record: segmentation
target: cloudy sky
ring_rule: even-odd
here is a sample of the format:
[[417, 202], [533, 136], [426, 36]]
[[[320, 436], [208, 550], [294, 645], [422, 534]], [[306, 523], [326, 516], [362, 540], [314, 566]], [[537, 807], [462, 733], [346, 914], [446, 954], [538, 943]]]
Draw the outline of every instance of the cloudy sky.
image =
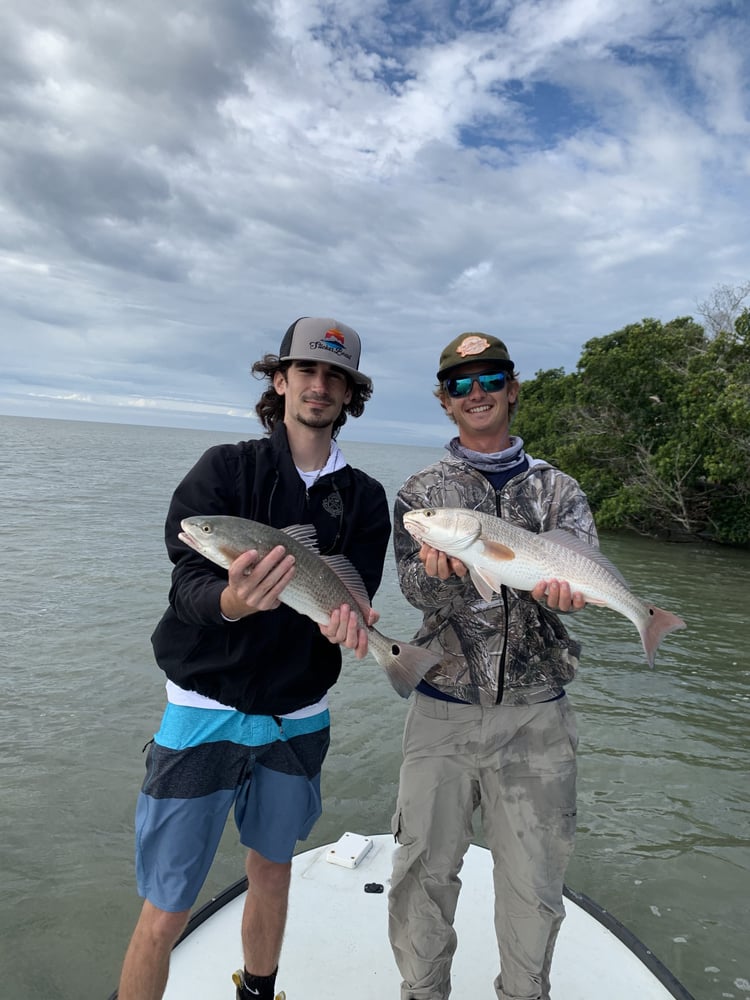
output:
[[364, 342], [362, 368], [375, 382], [374, 397], [361, 420], [348, 423], [341, 438], [441, 445], [450, 429], [431, 395], [439, 350], [461, 330], [483, 330], [505, 338], [523, 377], [554, 366], [574, 370], [584, 342], [645, 318], [692, 315], [719, 285], [741, 285], [750, 279], [750, 8], [749, 0], [325, 0], [5, 0], [0, 11], [0, 122], [0, 413], [225, 429], [229, 439], [261, 433], [252, 413], [261, 386], [248, 373], [253, 360], [277, 348], [287, 324], [300, 315], [330, 316], [358, 328]]

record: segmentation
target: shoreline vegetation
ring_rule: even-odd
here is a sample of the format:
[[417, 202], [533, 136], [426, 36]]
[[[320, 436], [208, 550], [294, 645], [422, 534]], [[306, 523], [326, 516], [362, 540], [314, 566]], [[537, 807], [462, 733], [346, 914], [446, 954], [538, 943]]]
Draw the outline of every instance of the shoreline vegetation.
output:
[[685, 316], [666, 323], [650, 318], [585, 343], [575, 372], [566, 374], [562, 368], [538, 371], [533, 379], [522, 381], [521, 407], [513, 426], [532, 455], [540, 455], [577, 479], [587, 495], [599, 528], [611, 530], [634, 530], [646, 536], [674, 541], [700, 540], [735, 546], [750, 546], [750, 309], [740, 307], [750, 294], [750, 281], [739, 288], [721, 286], [701, 308], [705, 327]]

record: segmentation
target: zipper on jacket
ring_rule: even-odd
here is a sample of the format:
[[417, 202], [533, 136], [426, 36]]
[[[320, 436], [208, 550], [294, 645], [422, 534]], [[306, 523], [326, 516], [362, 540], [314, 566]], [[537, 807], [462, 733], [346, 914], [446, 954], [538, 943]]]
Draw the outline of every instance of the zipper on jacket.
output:
[[502, 595], [504, 611], [504, 628], [503, 647], [498, 682], [498, 692], [496, 700], [496, 704], [501, 704], [503, 699], [508, 639], [508, 599], [506, 586], [502, 584]]
[[275, 471], [274, 483], [269, 494], [267, 509], [267, 521], [268, 525], [273, 525], [272, 514], [272, 506], [276, 489], [279, 484], [280, 476], [277, 468]]
[[[507, 652], [509, 627], [508, 622], [508, 600], [507, 587], [503, 584], [501, 590], [504, 612], [504, 627], [503, 646], [498, 681], [498, 692], [496, 700], [496, 704], [501, 704], [503, 699]], [[498, 517], [502, 517], [501, 508], [501, 500], [500, 491], [495, 491], [496, 513]]]

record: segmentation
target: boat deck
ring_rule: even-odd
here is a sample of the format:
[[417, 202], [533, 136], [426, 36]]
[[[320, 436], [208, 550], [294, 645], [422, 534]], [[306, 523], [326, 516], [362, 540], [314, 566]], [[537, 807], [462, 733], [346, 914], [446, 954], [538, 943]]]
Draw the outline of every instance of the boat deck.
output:
[[[367, 837], [346, 833], [337, 843], [300, 854], [294, 858], [288, 922], [277, 985], [292, 1000], [398, 1000], [400, 982], [387, 937], [387, 894], [394, 843], [390, 834]], [[688, 993], [660, 962], [615, 920], [582, 895], [569, 893], [552, 969], [552, 995], [558, 1000], [693, 1000]], [[243, 884], [239, 882], [198, 912], [181, 942], [174, 949], [165, 1000], [228, 1000], [232, 995], [231, 973], [242, 964], [239, 929], [244, 898]], [[499, 963], [494, 933], [491, 857], [487, 849], [471, 846], [460, 877], [463, 883], [455, 924], [459, 943], [453, 966], [453, 996], [460, 1000], [491, 1000]], [[363, 855], [356, 867], [348, 867], [359, 853]], [[375, 884], [384, 891], [370, 891]]]

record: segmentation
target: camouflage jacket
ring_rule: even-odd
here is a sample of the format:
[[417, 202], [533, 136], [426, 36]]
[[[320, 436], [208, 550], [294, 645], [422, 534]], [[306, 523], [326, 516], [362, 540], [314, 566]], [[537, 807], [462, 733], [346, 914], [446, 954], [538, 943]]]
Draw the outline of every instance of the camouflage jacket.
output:
[[581, 645], [569, 635], [559, 616], [531, 598], [530, 593], [503, 587], [501, 594], [489, 602], [482, 600], [468, 576], [442, 581], [427, 575], [418, 557], [419, 545], [403, 527], [403, 515], [407, 509], [449, 506], [473, 508], [496, 515], [537, 533], [561, 527], [596, 545], [599, 541], [585, 494], [575, 480], [549, 464], [529, 457], [529, 468], [507, 482], [499, 491], [478, 471], [457, 456], [450, 455], [411, 477], [400, 489], [394, 505], [394, 547], [401, 590], [409, 602], [424, 613], [422, 625], [414, 641], [441, 654], [441, 661], [424, 678], [435, 688], [463, 701], [482, 705], [534, 703], [555, 696], [575, 677]]

